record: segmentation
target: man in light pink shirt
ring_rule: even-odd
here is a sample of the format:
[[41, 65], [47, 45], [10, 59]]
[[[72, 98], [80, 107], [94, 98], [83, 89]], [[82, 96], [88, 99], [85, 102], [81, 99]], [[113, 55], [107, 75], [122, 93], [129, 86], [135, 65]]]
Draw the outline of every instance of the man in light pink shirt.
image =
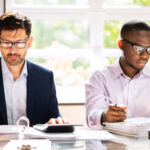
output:
[[[150, 66], [146, 65], [149, 59], [150, 53], [150, 26], [144, 22], [138, 21], [131, 21], [124, 24], [120, 32], [121, 40], [118, 41], [118, 46], [122, 52], [122, 55], [118, 61], [114, 64], [110, 66], [106, 67], [100, 71], [95, 71], [91, 76], [88, 82], [85, 86], [86, 100], [86, 117], [87, 123], [89, 127], [102, 128], [102, 122], [113, 122], [124, 121], [128, 117], [150, 117]], [[126, 105], [127, 109], [124, 108], [119, 105]], [[116, 104], [118, 105], [111, 105]]]

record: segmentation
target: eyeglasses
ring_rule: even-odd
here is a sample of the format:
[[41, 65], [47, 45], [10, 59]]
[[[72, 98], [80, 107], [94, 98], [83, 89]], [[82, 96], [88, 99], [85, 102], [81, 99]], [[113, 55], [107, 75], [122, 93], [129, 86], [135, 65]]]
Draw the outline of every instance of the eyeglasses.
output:
[[148, 47], [144, 47], [131, 42], [125, 39], [122, 40], [124, 41], [133, 47], [136, 53], [139, 55], [145, 51], [149, 54], [147, 55], [150, 55], [150, 46]]
[[0, 46], [3, 48], [7, 49], [12, 48], [13, 44], [14, 45], [16, 49], [21, 49], [25, 48], [26, 45], [28, 41], [24, 42], [0, 42]]

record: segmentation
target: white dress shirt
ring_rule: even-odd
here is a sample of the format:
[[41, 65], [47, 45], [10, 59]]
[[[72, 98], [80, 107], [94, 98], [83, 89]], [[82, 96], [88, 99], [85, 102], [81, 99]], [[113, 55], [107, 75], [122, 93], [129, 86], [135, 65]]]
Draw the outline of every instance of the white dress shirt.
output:
[[2, 67], [2, 71], [4, 87], [5, 101], [6, 101], [7, 113], [8, 123], [9, 125], [14, 124], [16, 124], [16, 121], [22, 116], [26, 116], [26, 101], [27, 93], [26, 89], [27, 77], [27, 66], [25, 61], [25, 63], [19, 78], [15, 81], [14, 82], [13, 77], [6, 64], [6, 63], [2, 57], [1, 61]]
[[94, 72], [91, 76], [88, 82], [85, 86], [86, 98], [86, 118], [87, 122], [90, 127], [98, 128], [102, 128], [101, 123], [101, 116], [103, 112], [103, 111], [107, 110], [109, 103], [120, 104], [127, 105], [127, 117], [150, 117], [150, 66], [147, 65], [137, 74], [132, 79], [125, 75], [122, 70], [120, 66], [119, 61], [116, 61], [118, 62], [110, 66], [108, 66], [104, 69], [103, 70]]

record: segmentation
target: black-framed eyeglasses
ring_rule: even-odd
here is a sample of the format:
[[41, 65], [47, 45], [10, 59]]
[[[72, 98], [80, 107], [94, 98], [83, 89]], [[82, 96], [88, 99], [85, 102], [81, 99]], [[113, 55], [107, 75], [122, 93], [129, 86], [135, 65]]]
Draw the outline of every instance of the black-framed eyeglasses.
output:
[[132, 46], [137, 54], [139, 55], [145, 51], [149, 54], [147, 55], [150, 55], [150, 46], [146, 47], [144, 47], [129, 41], [129, 40], [124, 39], [121, 41], [124, 41], [128, 44]]
[[14, 45], [16, 49], [21, 49], [25, 48], [27, 43], [28, 43], [28, 39], [26, 42], [0, 42], [0, 46], [3, 48], [7, 49], [12, 48], [13, 44]]

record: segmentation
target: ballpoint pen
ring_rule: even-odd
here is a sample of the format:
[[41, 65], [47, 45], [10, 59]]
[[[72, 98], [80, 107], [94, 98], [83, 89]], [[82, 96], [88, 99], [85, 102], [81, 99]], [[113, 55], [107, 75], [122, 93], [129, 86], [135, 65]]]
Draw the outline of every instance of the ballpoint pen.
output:
[[127, 109], [127, 105], [120, 104], [112, 103], [112, 99], [108, 96], [106, 96], [105, 99], [108, 105], [111, 106], [121, 107], [124, 108], [125, 111]]

